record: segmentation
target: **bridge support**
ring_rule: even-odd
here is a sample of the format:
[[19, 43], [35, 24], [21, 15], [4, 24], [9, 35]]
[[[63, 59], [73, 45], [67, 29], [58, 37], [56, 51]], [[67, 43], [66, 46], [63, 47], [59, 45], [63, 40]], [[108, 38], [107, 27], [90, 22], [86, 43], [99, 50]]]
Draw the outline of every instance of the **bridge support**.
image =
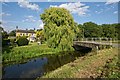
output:
[[98, 53], [99, 47], [100, 46], [94, 46], [92, 49], [92, 51], [96, 52], [97, 53]]

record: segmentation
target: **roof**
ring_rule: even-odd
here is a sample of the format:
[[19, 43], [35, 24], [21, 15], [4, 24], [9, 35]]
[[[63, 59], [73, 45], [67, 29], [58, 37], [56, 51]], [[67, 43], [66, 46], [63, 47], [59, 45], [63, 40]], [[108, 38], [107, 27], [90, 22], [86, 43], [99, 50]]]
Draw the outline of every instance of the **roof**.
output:
[[16, 30], [16, 32], [28, 33], [35, 33], [35, 31], [27, 30]]

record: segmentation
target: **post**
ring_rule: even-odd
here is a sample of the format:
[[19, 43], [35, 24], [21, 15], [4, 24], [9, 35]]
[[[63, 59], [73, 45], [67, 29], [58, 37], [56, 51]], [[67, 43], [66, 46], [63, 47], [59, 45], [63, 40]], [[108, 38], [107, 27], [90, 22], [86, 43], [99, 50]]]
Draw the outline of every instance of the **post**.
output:
[[112, 45], [112, 38], [110, 38], [110, 45]]
[[98, 54], [98, 49], [99, 49], [97, 45], [96, 47], [96, 51]]
[[93, 43], [93, 39], [92, 37], [92, 41]]
[[92, 51], [95, 51], [93, 52], [98, 53], [99, 47], [95, 45], [92, 49]]
[[87, 38], [85, 38], [85, 39], [87, 43]]
[[101, 44], [101, 38], [99, 38], [100, 42]]

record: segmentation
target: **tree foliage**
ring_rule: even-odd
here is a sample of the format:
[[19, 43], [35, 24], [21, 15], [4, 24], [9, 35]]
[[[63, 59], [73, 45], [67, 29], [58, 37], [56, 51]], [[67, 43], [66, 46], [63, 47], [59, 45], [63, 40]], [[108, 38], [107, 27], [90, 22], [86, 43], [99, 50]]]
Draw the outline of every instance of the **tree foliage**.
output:
[[96, 24], [92, 22], [87, 22], [83, 24], [85, 37], [101, 37], [101, 34], [102, 32], [99, 26]]
[[44, 42], [44, 34], [42, 28], [41, 30], [37, 30], [36, 33], [36, 34], [38, 41], [42, 42], [40, 43]]
[[10, 36], [16, 36], [16, 30], [14, 30], [10, 32], [9, 35]]
[[8, 35], [6, 31], [4, 31], [4, 30], [0, 25], [0, 34], [2, 35], [2, 39], [7, 39], [9, 35]]
[[106, 38], [104, 37], [111, 38], [116, 38], [120, 39], [120, 34], [119, 36], [120, 32], [119, 29], [120, 31], [120, 24], [115, 23], [117, 24], [103, 24], [99, 25], [95, 23], [91, 22], [87, 22], [82, 25], [80, 24], [78, 25], [79, 29], [83, 30], [79, 33], [79, 38], [84, 38], [82, 37], [89, 38], [87, 37], [91, 38], [96, 37], [101, 37]]
[[4, 31], [4, 30], [1, 26], [2, 22], [0, 22], [0, 38], [2, 35], [2, 47], [3, 47], [9, 44], [10, 42], [9, 38], [8, 40], [8, 35], [6, 31]]
[[30, 44], [29, 43], [29, 41], [26, 37], [22, 36], [24, 37], [19, 37], [19, 39], [17, 41], [18, 46], [22, 46]]
[[77, 33], [79, 29], [77, 27], [75, 24], [75, 23], [71, 14], [70, 13], [70, 12], [63, 8], [59, 8], [51, 7], [53, 8], [46, 9], [44, 13], [42, 15], [41, 13], [41, 18], [44, 24], [44, 34], [47, 41], [48, 46], [54, 48], [58, 48], [62, 50], [69, 50], [74, 48], [72, 48], [73, 44], [73, 40], [76, 36], [75, 33]]

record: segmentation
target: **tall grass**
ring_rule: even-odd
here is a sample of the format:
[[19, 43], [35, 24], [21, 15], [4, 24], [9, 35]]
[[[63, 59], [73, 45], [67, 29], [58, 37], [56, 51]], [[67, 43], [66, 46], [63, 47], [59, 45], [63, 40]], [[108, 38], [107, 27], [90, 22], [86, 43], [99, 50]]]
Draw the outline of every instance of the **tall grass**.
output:
[[45, 54], [55, 54], [61, 50], [50, 48], [45, 44], [40, 45], [36, 45], [38, 44], [36, 43], [32, 44], [29, 44], [31, 45], [25, 46], [15, 47], [10, 50], [10, 52], [7, 52], [5, 51], [2, 56], [3, 58], [3, 63], [6, 63], [14, 61], [19, 61], [25, 59], [27, 59], [39, 56]]

